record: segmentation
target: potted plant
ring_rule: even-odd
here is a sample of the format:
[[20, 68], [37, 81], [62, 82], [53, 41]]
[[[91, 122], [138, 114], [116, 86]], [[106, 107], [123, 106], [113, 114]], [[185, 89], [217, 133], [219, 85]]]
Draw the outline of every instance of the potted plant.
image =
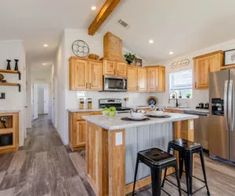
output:
[[126, 61], [128, 64], [132, 64], [136, 57], [135, 54], [130, 53], [126, 53], [124, 56]]
[[191, 98], [191, 93], [188, 93], [186, 96], [188, 99]]

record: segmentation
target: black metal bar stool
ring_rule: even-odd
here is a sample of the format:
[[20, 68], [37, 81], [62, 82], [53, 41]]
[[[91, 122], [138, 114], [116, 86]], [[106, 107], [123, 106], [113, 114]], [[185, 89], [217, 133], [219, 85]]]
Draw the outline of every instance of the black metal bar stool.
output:
[[[169, 154], [171, 150], [179, 151], [179, 172], [180, 178], [182, 177], [183, 169], [183, 161], [185, 165], [186, 182], [187, 186], [187, 191], [183, 190], [185, 192], [190, 196], [197, 192], [205, 187], [206, 187], [207, 191], [207, 194], [210, 195], [209, 189], [208, 186], [206, 174], [203, 153], [203, 147], [198, 143], [193, 142], [183, 139], [175, 139], [177, 140], [170, 141], [168, 145], [168, 152]], [[194, 153], [198, 153], [200, 155], [200, 159], [203, 172], [204, 180], [198, 178], [192, 175], [193, 171], [193, 155]], [[193, 177], [202, 182], [206, 185], [192, 192], [192, 179]], [[166, 168], [162, 186], [163, 187], [164, 186], [164, 182], [166, 178], [166, 173], [167, 169]]]
[[[132, 195], [136, 194], [135, 193], [135, 187], [138, 169], [139, 162], [141, 162], [145, 164], [149, 167], [150, 167], [151, 172], [152, 186], [152, 195], [155, 196], [160, 196], [161, 194], [161, 186], [162, 170], [171, 167], [175, 168], [176, 179], [177, 179], [179, 195], [181, 195], [181, 191], [177, 164], [176, 158], [172, 155], [157, 148], [152, 148], [150, 149], [149, 149], [138, 152], [137, 156], [135, 172], [133, 190]], [[162, 191], [166, 192], [169, 195], [171, 195], [164, 190]]]

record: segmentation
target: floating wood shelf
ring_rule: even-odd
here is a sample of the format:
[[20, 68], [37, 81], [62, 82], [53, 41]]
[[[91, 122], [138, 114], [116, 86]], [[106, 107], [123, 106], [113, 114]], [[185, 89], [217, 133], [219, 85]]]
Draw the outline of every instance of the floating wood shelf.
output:
[[7, 83], [9, 82], [4, 83], [0, 82], [0, 86], [18, 86], [19, 92], [21, 92], [21, 85], [18, 83]]
[[18, 74], [19, 80], [21, 80], [21, 72], [20, 71], [10, 70], [6, 70], [0, 69], [0, 73], [14, 74]]

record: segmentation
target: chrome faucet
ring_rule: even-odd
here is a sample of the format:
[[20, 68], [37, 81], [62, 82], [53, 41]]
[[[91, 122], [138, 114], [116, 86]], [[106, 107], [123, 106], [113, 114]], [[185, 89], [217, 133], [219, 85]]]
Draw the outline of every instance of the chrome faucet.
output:
[[[172, 95], [173, 99], [175, 99], [176, 107], [179, 107], [179, 101], [178, 97], [177, 92], [172, 92], [174, 93], [171, 93], [169, 98], [168, 103], [170, 103], [171, 97]], [[174, 96], [173, 97], [173, 95], [174, 95]]]

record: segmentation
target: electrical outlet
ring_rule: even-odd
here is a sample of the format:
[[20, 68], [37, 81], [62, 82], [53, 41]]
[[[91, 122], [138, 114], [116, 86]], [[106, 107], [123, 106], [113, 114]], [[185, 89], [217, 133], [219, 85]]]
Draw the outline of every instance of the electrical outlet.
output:
[[5, 99], [5, 93], [0, 93], [0, 99]]

